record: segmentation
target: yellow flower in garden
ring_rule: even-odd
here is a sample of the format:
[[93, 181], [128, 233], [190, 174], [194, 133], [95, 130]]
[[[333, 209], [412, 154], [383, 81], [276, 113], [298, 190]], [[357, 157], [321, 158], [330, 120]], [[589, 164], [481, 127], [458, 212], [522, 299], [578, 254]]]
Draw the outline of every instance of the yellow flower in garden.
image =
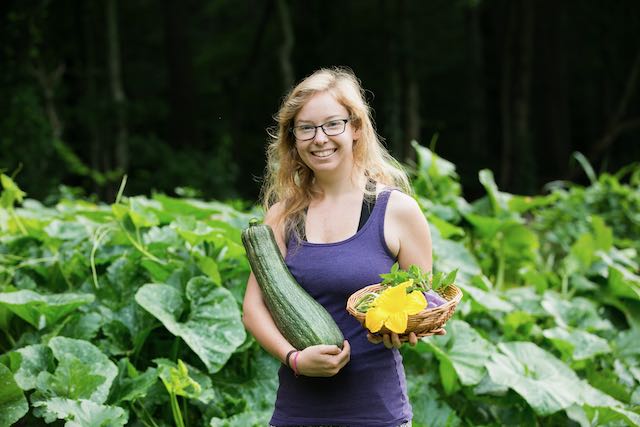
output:
[[389, 287], [382, 292], [374, 301], [366, 314], [365, 325], [370, 331], [374, 333], [379, 331], [383, 325], [392, 331], [399, 334], [404, 333], [407, 327], [408, 316], [416, 314], [426, 308], [427, 304], [426, 298], [422, 292], [417, 290], [407, 294], [406, 289], [413, 285], [413, 280], [408, 280], [396, 286]]

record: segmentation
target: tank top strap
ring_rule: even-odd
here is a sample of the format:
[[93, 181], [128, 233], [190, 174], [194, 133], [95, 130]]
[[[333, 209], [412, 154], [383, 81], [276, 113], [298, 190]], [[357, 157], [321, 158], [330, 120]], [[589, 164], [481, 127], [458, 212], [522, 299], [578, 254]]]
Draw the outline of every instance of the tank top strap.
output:
[[388, 188], [381, 191], [377, 197], [375, 207], [369, 219], [372, 223], [369, 227], [369, 232], [378, 234], [379, 241], [386, 249], [386, 243], [384, 235], [384, 226], [388, 202], [392, 191], [397, 190], [396, 188]]

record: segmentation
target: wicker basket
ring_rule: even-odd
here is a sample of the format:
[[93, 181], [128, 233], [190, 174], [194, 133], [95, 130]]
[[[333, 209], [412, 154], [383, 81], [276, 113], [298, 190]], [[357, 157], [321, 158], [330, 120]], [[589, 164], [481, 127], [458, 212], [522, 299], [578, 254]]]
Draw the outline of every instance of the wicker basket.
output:
[[[418, 338], [433, 335], [442, 327], [453, 314], [457, 306], [463, 295], [460, 289], [456, 286], [452, 284], [443, 289], [436, 291], [442, 297], [447, 301], [443, 304], [434, 308], [429, 307], [417, 314], [408, 316], [407, 331], [399, 336], [402, 341], [407, 341], [409, 332], [414, 332]], [[364, 328], [365, 322], [366, 314], [360, 312], [355, 309], [356, 304], [365, 294], [378, 291], [382, 288], [380, 284], [375, 284], [363, 288], [351, 295], [347, 302], [347, 311], [361, 323]], [[392, 333], [384, 325], [377, 334]]]

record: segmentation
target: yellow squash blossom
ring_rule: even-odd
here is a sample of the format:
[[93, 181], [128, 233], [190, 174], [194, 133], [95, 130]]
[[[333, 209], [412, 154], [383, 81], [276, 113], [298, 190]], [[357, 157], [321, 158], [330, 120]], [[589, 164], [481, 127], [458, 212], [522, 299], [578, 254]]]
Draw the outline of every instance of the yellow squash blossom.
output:
[[371, 332], [375, 333], [379, 331], [383, 325], [393, 332], [400, 334], [405, 332], [407, 327], [408, 316], [416, 314], [425, 309], [427, 305], [427, 301], [424, 295], [421, 291], [417, 290], [407, 294], [406, 289], [413, 284], [413, 280], [408, 280], [396, 286], [390, 287], [381, 292], [367, 312], [365, 320], [365, 325]]

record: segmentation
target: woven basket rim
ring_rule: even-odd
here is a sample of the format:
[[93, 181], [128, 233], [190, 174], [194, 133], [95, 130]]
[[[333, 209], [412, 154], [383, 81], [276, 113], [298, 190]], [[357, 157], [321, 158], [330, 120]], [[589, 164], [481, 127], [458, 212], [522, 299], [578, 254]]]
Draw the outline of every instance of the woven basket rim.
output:
[[[462, 298], [463, 294], [459, 287], [454, 284], [451, 284], [435, 291], [447, 301], [443, 305], [431, 308], [427, 307], [418, 314], [408, 316], [408, 325], [407, 329], [403, 335], [407, 335], [410, 332], [415, 332], [418, 337], [433, 335], [434, 331], [442, 327], [453, 314], [458, 304]], [[377, 283], [365, 287], [353, 293], [347, 301], [346, 310], [364, 326], [366, 314], [360, 312], [355, 309], [356, 303], [364, 293], [373, 292], [382, 288], [381, 283]], [[379, 333], [385, 333], [390, 332], [384, 328]]]

